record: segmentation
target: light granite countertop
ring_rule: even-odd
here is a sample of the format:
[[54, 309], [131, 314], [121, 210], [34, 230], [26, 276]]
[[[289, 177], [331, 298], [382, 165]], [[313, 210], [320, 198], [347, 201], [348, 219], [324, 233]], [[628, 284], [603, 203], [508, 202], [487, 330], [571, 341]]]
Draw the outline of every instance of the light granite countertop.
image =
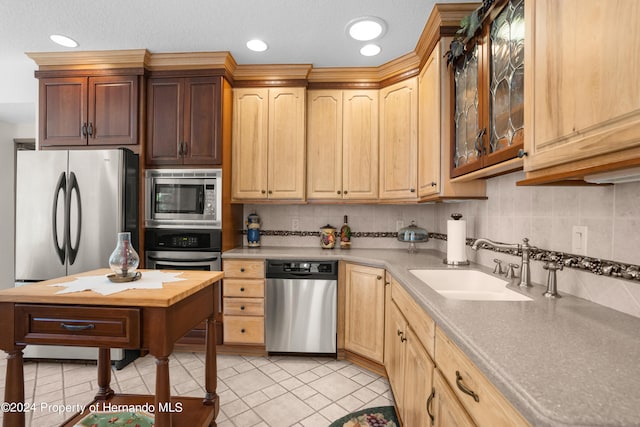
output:
[[375, 249], [323, 250], [319, 248], [278, 247], [238, 248], [223, 253], [222, 258], [298, 259], [311, 260], [334, 259], [385, 268], [415, 299], [445, 332], [533, 426], [640, 426], [640, 319], [569, 295], [556, 300], [542, 297], [545, 288], [539, 284], [524, 290], [517, 286], [516, 278], [509, 287], [534, 299], [523, 302], [465, 301], [446, 299], [416, 278], [409, 270], [416, 268], [472, 268], [491, 273], [486, 267], [472, 263], [469, 267], [448, 267], [443, 264], [444, 253], [433, 250], [422, 250], [414, 255], [399, 249]]

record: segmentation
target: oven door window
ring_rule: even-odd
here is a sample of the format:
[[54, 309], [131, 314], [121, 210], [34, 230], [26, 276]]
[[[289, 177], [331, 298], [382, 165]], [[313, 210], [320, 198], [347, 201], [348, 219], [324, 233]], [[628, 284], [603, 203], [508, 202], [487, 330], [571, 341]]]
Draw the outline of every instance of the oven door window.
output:
[[193, 214], [202, 215], [204, 211], [204, 186], [196, 184], [155, 184], [155, 214]]

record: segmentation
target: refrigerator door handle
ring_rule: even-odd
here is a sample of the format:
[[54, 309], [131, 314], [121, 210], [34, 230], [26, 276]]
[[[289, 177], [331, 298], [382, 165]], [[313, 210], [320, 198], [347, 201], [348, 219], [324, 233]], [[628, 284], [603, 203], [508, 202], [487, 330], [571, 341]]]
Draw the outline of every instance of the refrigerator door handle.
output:
[[66, 231], [66, 239], [68, 243], [69, 257], [69, 264], [73, 265], [78, 253], [81, 234], [82, 213], [81, 208], [81, 197], [78, 182], [74, 172], [70, 172], [69, 183], [69, 191], [66, 200], [66, 208], [67, 216], [70, 217], [71, 208], [71, 203], [72, 195], [75, 190], [77, 205], [77, 230], [75, 242], [75, 246], [71, 241], [71, 229], [70, 218], [67, 222], [68, 225]]
[[52, 235], [56, 253], [62, 265], [64, 265], [66, 255], [65, 251], [66, 243], [66, 218], [64, 226], [65, 228], [64, 240], [61, 247], [58, 239], [57, 228], [57, 215], [59, 196], [61, 190], [62, 192], [66, 203], [67, 196], [66, 187], [66, 173], [62, 172], [60, 175], [55, 188], [52, 207]]

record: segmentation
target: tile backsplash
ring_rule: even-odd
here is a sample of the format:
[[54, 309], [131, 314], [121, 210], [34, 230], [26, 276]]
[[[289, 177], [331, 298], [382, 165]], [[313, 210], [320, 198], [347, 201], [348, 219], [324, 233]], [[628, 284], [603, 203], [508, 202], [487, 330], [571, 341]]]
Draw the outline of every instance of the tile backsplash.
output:
[[[572, 253], [572, 226], [587, 226], [586, 256], [635, 265], [640, 264], [640, 195], [640, 183], [618, 184], [614, 186], [563, 187], [517, 187], [516, 182], [524, 178], [522, 171], [487, 180], [487, 200], [473, 200], [451, 203], [404, 205], [244, 205], [245, 216], [254, 211], [260, 216], [263, 231], [292, 231], [315, 232], [328, 223], [339, 229], [343, 222], [343, 216], [348, 214], [349, 224], [355, 233], [383, 233], [383, 237], [353, 237], [352, 248], [407, 248], [406, 244], [388, 235], [413, 222], [433, 233], [447, 234], [447, 221], [452, 213], [459, 212], [467, 222], [467, 237], [473, 238], [484, 237], [505, 243], [519, 243], [527, 236], [532, 245], [545, 250]], [[569, 293], [635, 316], [640, 318], [640, 282], [603, 276], [579, 270], [567, 268], [557, 274], [559, 293]], [[294, 235], [263, 235], [261, 239], [264, 246], [319, 246], [318, 236]], [[468, 259], [492, 267], [494, 258], [498, 257], [510, 262], [518, 262], [519, 258], [486, 250], [474, 251], [467, 247]], [[533, 261], [531, 267], [532, 280], [537, 283], [546, 284], [547, 272], [542, 267], [542, 262]], [[426, 243], [419, 244], [419, 248], [433, 248], [446, 252], [446, 240], [432, 239]]]

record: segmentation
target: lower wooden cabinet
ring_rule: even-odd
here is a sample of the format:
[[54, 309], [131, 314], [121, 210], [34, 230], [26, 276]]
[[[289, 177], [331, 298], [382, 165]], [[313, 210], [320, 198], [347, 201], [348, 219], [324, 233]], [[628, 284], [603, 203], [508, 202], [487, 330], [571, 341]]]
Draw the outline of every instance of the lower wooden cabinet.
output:
[[495, 387], [466, 356], [446, 335], [441, 329], [436, 328], [436, 363], [444, 378], [476, 424], [480, 426], [505, 427], [530, 426], [529, 424], [513, 407]]
[[428, 415], [431, 420], [432, 427], [475, 427], [476, 425], [472, 420], [458, 400], [455, 394], [449, 386], [439, 370], [435, 369], [433, 377], [433, 381], [434, 385], [427, 405]]
[[384, 357], [384, 322], [385, 300], [384, 269], [365, 266], [355, 264], [345, 263], [345, 350], [355, 353], [381, 365]]
[[264, 260], [225, 260], [223, 266], [225, 277], [223, 281], [223, 344], [264, 345], [265, 340], [264, 327]]
[[[405, 317], [403, 312], [394, 301], [388, 299], [385, 324], [385, 366], [398, 412], [404, 426], [426, 427], [430, 425], [430, 419], [427, 406], [432, 390], [432, 379], [434, 368], [434, 363]], [[391, 280], [392, 286], [398, 284], [392, 278]]]

